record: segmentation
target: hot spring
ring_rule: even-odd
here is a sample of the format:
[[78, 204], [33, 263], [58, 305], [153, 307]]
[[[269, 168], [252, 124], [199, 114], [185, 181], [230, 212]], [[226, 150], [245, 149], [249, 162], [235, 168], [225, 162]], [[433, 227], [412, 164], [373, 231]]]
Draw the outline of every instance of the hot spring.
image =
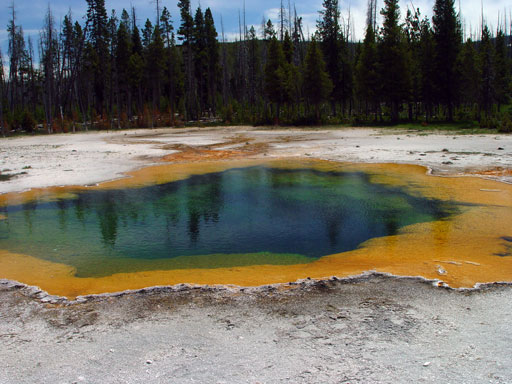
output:
[[425, 175], [425, 169], [416, 166], [339, 164], [326, 162], [275, 161], [264, 163], [250, 162], [167, 165], [134, 172], [132, 177], [92, 187], [55, 188], [2, 196], [0, 211], [0, 277], [37, 285], [51, 293], [72, 296], [180, 283], [256, 285], [292, 281], [307, 277], [345, 276], [371, 270], [440, 279], [454, 286], [470, 286], [477, 282], [512, 280], [511, 249], [512, 194], [510, 186], [476, 178], [442, 178]]

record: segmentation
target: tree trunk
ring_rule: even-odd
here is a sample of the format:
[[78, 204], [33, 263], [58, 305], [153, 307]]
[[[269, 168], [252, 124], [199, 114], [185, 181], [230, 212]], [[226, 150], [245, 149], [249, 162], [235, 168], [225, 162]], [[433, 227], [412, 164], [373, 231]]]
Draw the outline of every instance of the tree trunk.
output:
[[448, 104], [448, 120], [449, 122], [453, 122], [453, 106], [451, 102], [449, 103]]

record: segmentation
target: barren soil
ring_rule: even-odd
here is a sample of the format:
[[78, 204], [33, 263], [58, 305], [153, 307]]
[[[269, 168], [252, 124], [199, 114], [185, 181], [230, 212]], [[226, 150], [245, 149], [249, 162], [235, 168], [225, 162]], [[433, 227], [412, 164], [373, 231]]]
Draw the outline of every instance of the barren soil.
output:
[[223, 128], [200, 128], [141, 130], [54, 135], [13, 138], [0, 140], [0, 175], [16, 175], [0, 183], [0, 193], [20, 191], [40, 187], [63, 185], [86, 185], [122, 177], [126, 171], [160, 162], [163, 156], [166, 161], [197, 161], [240, 158], [306, 157], [348, 162], [399, 163], [418, 164], [430, 167], [438, 174], [483, 173], [488, 177], [512, 181], [512, 135], [457, 135], [442, 133], [425, 133], [401, 130], [379, 129], [342, 129], [320, 130], [277, 129], [259, 130], [249, 127]]
[[[436, 287], [431, 283], [416, 279], [371, 275], [362, 278], [321, 282], [307, 281], [292, 285], [242, 289], [226, 287], [208, 288], [181, 286], [94, 297], [78, 302], [52, 303], [46, 295], [30, 287], [0, 280], [0, 383], [416, 383], [512, 383], [512, 325], [512, 287], [505, 285], [493, 285], [474, 290], [454, 290]], [[449, 174], [474, 173], [511, 182], [512, 136], [461, 136], [369, 129], [331, 130], [259, 130], [243, 128], [232, 128], [135, 131], [14, 138], [0, 141], [0, 170], [3, 175], [17, 175], [0, 183], [0, 193], [57, 185], [90, 184], [124, 176], [123, 172], [163, 161], [197, 161], [246, 157], [307, 157], [356, 162], [398, 162], [427, 165], [436, 173]]]
[[243, 291], [220, 289], [197, 289], [182, 287], [132, 293], [117, 297], [105, 297], [74, 305], [58, 306], [41, 303], [22, 288], [0, 288], [0, 383], [476, 383], [512, 383], [512, 331], [510, 325], [512, 298], [510, 287], [495, 286], [475, 292], [441, 289], [419, 280], [373, 276], [362, 279], [304, 284], [286, 291], [273, 287]]

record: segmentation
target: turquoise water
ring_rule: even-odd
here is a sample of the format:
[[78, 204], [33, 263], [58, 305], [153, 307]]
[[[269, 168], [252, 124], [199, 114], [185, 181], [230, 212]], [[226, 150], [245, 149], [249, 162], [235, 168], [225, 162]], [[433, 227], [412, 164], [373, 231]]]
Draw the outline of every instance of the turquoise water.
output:
[[307, 263], [325, 255], [352, 250], [371, 238], [392, 235], [406, 225], [443, 219], [458, 211], [455, 204], [409, 195], [403, 189], [372, 183], [368, 175], [361, 172], [323, 172], [310, 169], [289, 170], [258, 166], [189, 177], [185, 180], [141, 188], [79, 192], [75, 197], [49, 202], [35, 201], [27, 204], [0, 208], [7, 219], [0, 221], [0, 248], [75, 267], [77, 277], [105, 276], [113, 273], [160, 269], [229, 267], [256, 264], [288, 264]]

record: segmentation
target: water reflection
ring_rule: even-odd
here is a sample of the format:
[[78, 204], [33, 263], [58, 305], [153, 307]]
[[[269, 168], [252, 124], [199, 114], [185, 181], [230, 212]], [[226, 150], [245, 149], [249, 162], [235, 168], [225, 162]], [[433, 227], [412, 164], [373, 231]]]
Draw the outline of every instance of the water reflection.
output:
[[[354, 249], [370, 238], [396, 234], [401, 227], [415, 223], [437, 220], [455, 212], [457, 207], [442, 202], [409, 195], [400, 189], [371, 183], [366, 173], [327, 173], [308, 169], [292, 170], [253, 167], [197, 176], [173, 183], [136, 189], [93, 191], [78, 194], [75, 198], [50, 202], [37, 202], [3, 208], [10, 220], [0, 220], [0, 247], [75, 266], [81, 275], [93, 272], [107, 264], [114, 270], [117, 259], [165, 259], [183, 256], [269, 252], [276, 254], [298, 254], [313, 258]], [[216, 266], [212, 257], [211, 268]]]

